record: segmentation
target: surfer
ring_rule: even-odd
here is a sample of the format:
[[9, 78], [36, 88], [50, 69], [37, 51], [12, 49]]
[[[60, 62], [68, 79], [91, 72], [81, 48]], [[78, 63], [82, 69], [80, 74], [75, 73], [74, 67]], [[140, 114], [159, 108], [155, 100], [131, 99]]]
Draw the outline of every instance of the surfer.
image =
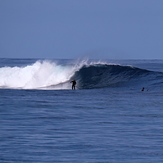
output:
[[141, 91], [144, 91], [145, 88], [143, 87]]
[[74, 89], [75, 91], [76, 80], [74, 80], [69, 83], [72, 83], [72, 91]]

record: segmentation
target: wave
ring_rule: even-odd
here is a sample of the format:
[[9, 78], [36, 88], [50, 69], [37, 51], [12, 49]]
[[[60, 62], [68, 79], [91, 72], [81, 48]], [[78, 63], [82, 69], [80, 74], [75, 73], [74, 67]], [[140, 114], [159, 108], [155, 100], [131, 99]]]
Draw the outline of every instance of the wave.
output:
[[86, 89], [95, 88], [114, 87], [119, 87], [124, 86], [135, 85], [139, 83], [139, 85], [142, 84], [142, 81], [149, 80], [149, 76], [152, 76], [153, 72], [143, 69], [141, 69], [129, 66], [114, 65], [106, 64], [93, 64], [95, 65], [84, 66], [78, 71], [74, 74], [73, 78], [77, 79], [80, 84], [79, 87], [82, 88]]
[[163, 73], [159, 72], [155, 72], [151, 71], [130, 66], [125, 66], [113, 64], [104, 63], [100, 62], [90, 62], [84, 61], [75, 63], [67, 63], [63, 64], [55, 62], [49, 61], [36, 61], [35, 63], [21, 67], [13, 66], [15, 67], [0, 67], [0, 88], [21, 89], [71, 89], [70, 81], [75, 79], [77, 82], [77, 89], [92, 89], [96, 88], [115, 87], [119, 87], [133, 85], [141, 85], [149, 83], [150, 84], [162, 83]]

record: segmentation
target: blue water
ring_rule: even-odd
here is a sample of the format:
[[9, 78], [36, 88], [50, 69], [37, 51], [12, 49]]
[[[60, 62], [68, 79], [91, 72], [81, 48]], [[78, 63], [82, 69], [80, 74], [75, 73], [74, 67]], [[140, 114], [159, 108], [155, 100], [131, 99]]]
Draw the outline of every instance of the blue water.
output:
[[[112, 61], [88, 63], [76, 64], [70, 60], [52, 60], [47, 62], [28, 59], [2, 59], [0, 62], [0, 156], [0, 162], [5, 163], [17, 163], [21, 162], [42, 163], [121, 163], [149, 163], [153, 162], [162, 163], [163, 159], [163, 102], [162, 98], [163, 94], [163, 61], [153, 60]], [[77, 81], [77, 90], [71, 90], [70, 82], [74, 77]], [[47, 74], [47, 70], [52, 74]], [[71, 71], [70, 75], [67, 70]], [[42, 78], [45, 74], [46, 78]], [[101, 77], [106, 79], [98, 79]], [[144, 91], [140, 90], [144, 87]]]

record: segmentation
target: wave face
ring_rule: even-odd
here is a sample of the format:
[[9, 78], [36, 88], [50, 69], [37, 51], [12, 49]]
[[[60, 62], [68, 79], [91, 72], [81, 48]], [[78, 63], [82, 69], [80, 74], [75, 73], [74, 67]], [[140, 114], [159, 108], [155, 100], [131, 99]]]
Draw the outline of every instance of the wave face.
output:
[[93, 89], [97, 88], [116, 87], [124, 87], [133, 86], [140, 85], [138, 86], [151, 85], [156, 85], [163, 82], [163, 73], [159, 72], [150, 71], [134, 67], [117, 65], [104, 63], [92, 63], [82, 62], [74, 64], [62, 64], [49, 61], [36, 61], [35, 63], [21, 67], [13, 66], [15, 67], [0, 67], [0, 88], [21, 89], [71, 89], [70, 81], [75, 79], [77, 82], [77, 89]]
[[143, 79], [148, 77], [148, 79], [151, 74], [152, 76], [152, 72], [147, 70], [137, 68], [128, 66], [115, 65], [101, 64], [93, 64], [95, 65], [84, 66], [78, 71], [77, 71], [73, 77], [74, 78], [78, 80], [80, 84], [80, 88], [88, 89], [91, 88], [96, 88], [113, 87], [124, 86], [128, 86], [131, 84], [135, 84], [139, 82], [140, 85], [140, 80], [143, 81]]

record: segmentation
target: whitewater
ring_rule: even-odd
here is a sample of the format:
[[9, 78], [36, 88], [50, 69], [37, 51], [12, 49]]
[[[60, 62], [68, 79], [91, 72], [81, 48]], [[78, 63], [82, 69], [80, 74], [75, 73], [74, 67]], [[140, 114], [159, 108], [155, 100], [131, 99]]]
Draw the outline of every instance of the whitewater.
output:
[[[35, 63], [21, 67], [13, 66], [15, 67], [4, 67], [0, 68], [0, 87], [3, 88], [11, 88], [30, 89], [37, 89], [50, 86], [53, 85], [55, 85], [67, 82], [71, 77], [75, 71], [76, 70], [78, 69], [78, 66], [70, 66], [66, 65], [66, 66], [56, 64], [58, 63], [47, 61], [36, 61]], [[63, 88], [64, 89], [68, 88], [67, 87], [66, 84]], [[57, 87], [61, 89], [63, 87]]]
[[[163, 60], [70, 60], [62, 59], [58, 60], [54, 59], [13, 59], [1, 58], [0, 61], [0, 162], [5, 163], [73, 163], [150, 163], [152, 162], [163, 163], [163, 110]], [[71, 80], [77, 80], [76, 90], [71, 90]]]

